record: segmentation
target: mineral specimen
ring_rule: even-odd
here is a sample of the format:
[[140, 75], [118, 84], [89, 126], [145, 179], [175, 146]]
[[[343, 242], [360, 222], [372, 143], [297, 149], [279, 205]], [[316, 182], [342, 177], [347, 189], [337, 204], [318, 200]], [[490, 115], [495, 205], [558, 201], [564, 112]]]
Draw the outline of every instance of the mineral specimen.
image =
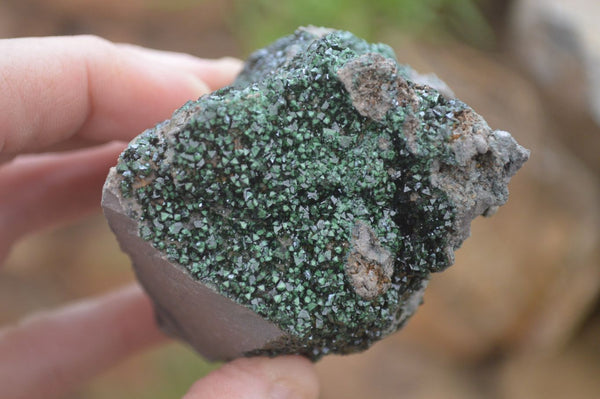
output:
[[430, 273], [440, 271], [453, 264], [453, 252], [469, 234], [470, 221], [479, 214], [488, 215], [507, 200], [507, 182], [530, 155], [507, 132], [491, 130], [483, 119], [464, 103], [421, 83], [412, 68], [398, 64], [391, 48], [382, 44], [369, 44], [347, 32], [305, 27], [252, 55], [234, 84], [183, 106], [170, 119], [146, 131], [132, 141], [110, 173], [104, 189], [103, 204], [107, 217], [124, 250], [132, 257], [137, 276], [154, 301], [157, 317], [165, 330], [185, 340], [210, 359], [228, 359], [245, 355], [299, 353], [315, 359], [329, 353], [348, 353], [362, 350], [401, 327], [419, 305]]

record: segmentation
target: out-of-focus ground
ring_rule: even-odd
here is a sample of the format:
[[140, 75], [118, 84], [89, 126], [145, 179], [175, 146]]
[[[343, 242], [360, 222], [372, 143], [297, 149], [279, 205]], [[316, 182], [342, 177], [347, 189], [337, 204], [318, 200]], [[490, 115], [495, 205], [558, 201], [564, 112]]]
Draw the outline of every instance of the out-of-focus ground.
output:
[[[572, 98], [582, 98], [578, 91], [591, 85], [575, 60], [568, 58], [573, 68], [560, 71], [560, 91], [537, 77], [527, 65], [528, 52], [514, 43], [523, 44], [506, 16], [491, 24], [498, 29], [498, 45], [491, 51], [478, 50], [452, 39], [432, 41], [411, 38], [390, 28], [377, 38], [393, 46], [401, 62], [408, 63], [421, 72], [435, 72], [466, 102], [484, 116], [492, 127], [510, 131], [521, 144], [532, 150], [532, 158], [510, 183], [511, 199], [492, 219], [477, 218], [472, 225], [472, 235], [457, 253], [455, 265], [432, 279], [422, 307], [404, 329], [359, 355], [327, 357], [317, 364], [323, 388], [322, 398], [594, 398], [600, 396], [600, 245], [600, 153], [589, 150], [600, 146], [600, 127], [582, 105], [574, 108]], [[96, 0], [80, 1], [6, 0], [0, 4], [0, 37], [92, 33], [114, 40], [209, 57], [245, 55], [247, 51], [231, 31], [232, 1], [177, 2]], [[0, 324], [13, 322], [31, 312], [64, 304], [68, 301], [103, 292], [134, 279], [128, 260], [120, 251], [101, 214], [77, 223], [33, 236], [16, 245], [0, 273]], [[181, 396], [193, 382], [213, 367], [181, 344], [174, 343], [135, 357], [90, 382], [67, 398], [172, 398]], [[515, 3], [537, 3], [530, 0]]]

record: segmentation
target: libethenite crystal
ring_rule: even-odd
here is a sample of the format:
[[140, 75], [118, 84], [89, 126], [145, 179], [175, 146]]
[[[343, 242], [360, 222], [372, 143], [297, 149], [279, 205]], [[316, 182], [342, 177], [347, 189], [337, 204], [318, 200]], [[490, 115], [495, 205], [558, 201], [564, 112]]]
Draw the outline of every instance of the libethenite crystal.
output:
[[228, 359], [245, 355], [299, 353], [315, 359], [329, 353], [357, 352], [400, 328], [419, 305], [430, 273], [441, 271], [453, 263], [453, 253], [468, 235], [473, 217], [490, 214], [507, 200], [509, 179], [530, 156], [507, 132], [493, 130], [466, 104], [426, 84], [410, 67], [398, 64], [391, 48], [382, 44], [370, 44], [346, 32], [311, 27], [300, 30], [251, 55], [234, 84], [182, 106], [172, 118], [143, 133], [131, 142], [108, 177], [103, 198], [104, 211], [124, 250], [131, 255], [138, 277], [154, 302], [159, 321], [165, 330], [183, 339], [210, 359]]

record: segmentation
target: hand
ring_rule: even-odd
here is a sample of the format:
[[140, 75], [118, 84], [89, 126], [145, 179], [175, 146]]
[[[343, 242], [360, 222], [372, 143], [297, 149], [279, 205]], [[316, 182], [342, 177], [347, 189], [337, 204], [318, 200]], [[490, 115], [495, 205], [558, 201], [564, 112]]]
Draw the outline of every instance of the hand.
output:
[[[229, 83], [239, 70], [239, 62], [232, 59], [209, 61], [182, 54], [157, 51], [126, 45], [116, 45], [95, 37], [62, 37], [0, 40], [0, 170], [0, 258], [4, 257], [12, 243], [27, 233], [75, 219], [98, 210], [102, 185], [107, 173], [128, 141], [146, 128], [169, 117], [172, 111], [187, 101]], [[99, 298], [89, 299], [62, 309], [33, 315], [18, 324], [0, 329], [0, 398], [53, 398], [61, 395], [129, 355], [165, 339], [156, 326], [149, 300], [138, 286], [134, 285]], [[272, 359], [260, 358], [240, 359], [227, 364], [195, 383], [184, 398], [317, 398], [318, 387], [312, 364], [302, 357], [289, 356]]]

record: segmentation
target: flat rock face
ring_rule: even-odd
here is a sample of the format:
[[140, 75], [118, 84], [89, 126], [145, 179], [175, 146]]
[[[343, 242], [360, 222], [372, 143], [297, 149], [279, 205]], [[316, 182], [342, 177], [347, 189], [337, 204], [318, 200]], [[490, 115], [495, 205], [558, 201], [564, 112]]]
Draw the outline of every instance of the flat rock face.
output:
[[235, 84], [182, 106], [170, 120], [148, 130], [132, 141], [108, 176], [103, 196], [104, 211], [124, 250], [131, 255], [139, 279], [153, 299], [161, 323], [167, 331], [185, 340], [210, 359], [228, 359], [243, 355], [300, 353], [315, 359], [327, 353], [348, 353], [365, 349], [375, 341], [397, 330], [418, 307], [430, 273], [443, 270], [454, 262], [453, 252], [469, 234], [471, 220], [479, 215], [490, 215], [508, 199], [508, 181], [530, 155], [507, 132], [491, 130], [482, 118], [462, 102], [425, 85], [409, 67], [398, 64], [389, 46], [367, 43], [346, 32], [305, 27], [251, 56]]

